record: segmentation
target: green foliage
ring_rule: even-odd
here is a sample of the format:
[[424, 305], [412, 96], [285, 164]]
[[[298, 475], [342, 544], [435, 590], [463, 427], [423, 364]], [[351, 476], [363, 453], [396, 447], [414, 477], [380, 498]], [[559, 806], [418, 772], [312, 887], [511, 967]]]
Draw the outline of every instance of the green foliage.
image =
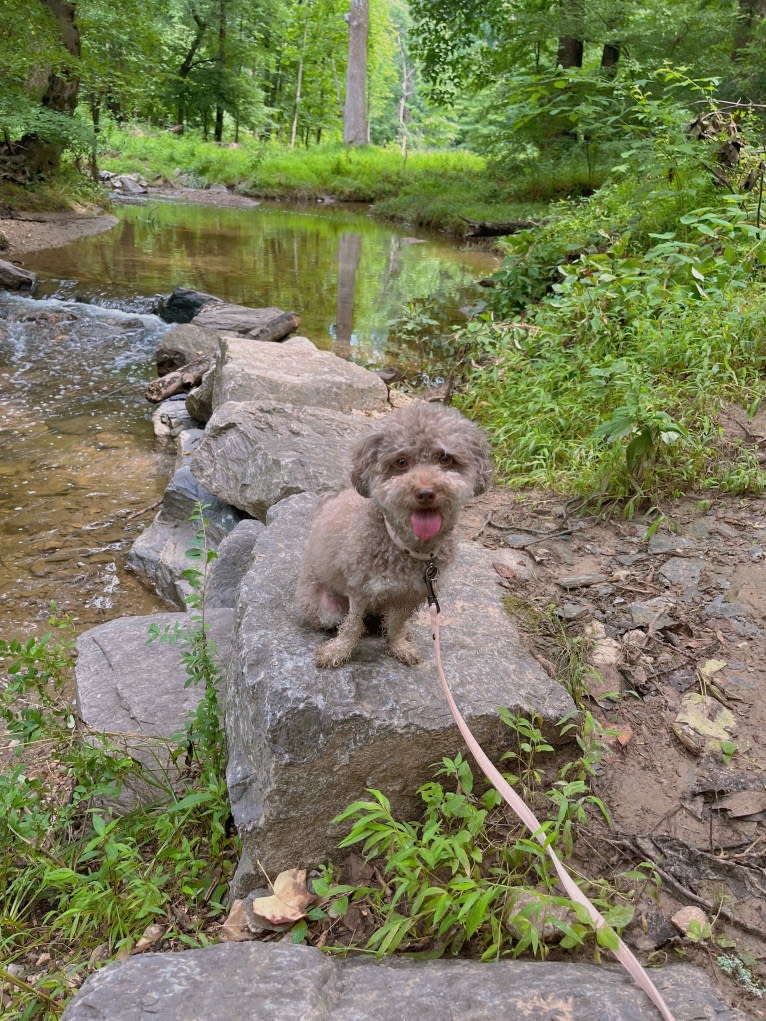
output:
[[93, 143], [93, 134], [86, 124], [78, 118], [69, 116], [39, 105], [31, 100], [22, 92], [6, 92], [0, 93], [0, 133], [10, 140], [17, 140], [27, 135], [33, 135], [47, 142], [59, 144], [75, 156], [80, 156], [90, 151]]
[[[326, 880], [317, 893], [328, 898], [336, 914], [343, 914], [350, 899], [366, 899], [378, 922], [366, 948], [381, 956], [400, 950], [425, 950], [429, 956], [466, 952], [486, 960], [525, 953], [544, 958], [554, 944], [564, 949], [581, 948], [595, 933], [583, 907], [555, 893], [556, 880], [542, 845], [510, 818], [494, 788], [479, 794], [470, 766], [459, 753], [454, 759], [444, 758], [434, 780], [418, 789], [425, 811], [421, 821], [402, 822], [393, 815], [389, 800], [379, 790], [370, 790], [371, 799], [353, 803], [334, 821], [352, 825], [341, 847], [358, 847], [365, 859], [376, 862], [385, 880], [385, 888], [349, 888]], [[591, 718], [581, 733], [583, 756], [559, 770], [548, 790], [542, 789], [547, 768], [543, 760], [554, 752], [536, 722], [508, 713], [501, 714], [514, 736], [514, 746], [505, 758], [512, 771], [508, 778], [540, 812], [545, 841], [566, 857], [572, 852], [576, 827], [584, 821], [591, 808], [608, 818], [604, 805], [588, 790], [588, 781], [600, 756], [598, 734]], [[629, 921], [633, 911], [627, 902], [610, 907], [597, 891], [595, 895], [609, 926], [622, 929]]]
[[[57, 1017], [70, 993], [93, 965], [130, 951], [150, 923], [160, 923], [156, 940], [171, 946], [205, 945], [207, 928], [220, 912], [229, 867], [237, 850], [228, 829], [229, 807], [223, 775], [223, 739], [216, 703], [217, 672], [205, 634], [200, 598], [202, 572], [187, 575], [193, 585], [189, 627], [172, 637], [179, 642], [190, 683], [204, 684], [204, 695], [172, 752], [176, 779], [148, 772], [107, 734], [83, 733], [65, 694], [71, 683], [74, 652], [68, 623], [52, 620], [54, 631], [39, 639], [0, 641], [0, 658], [9, 680], [0, 697], [0, 714], [17, 747], [17, 758], [0, 776], [0, 975], [13, 1017], [48, 1020]], [[110, 810], [127, 784], [147, 790], [145, 803], [122, 814]], [[204, 564], [209, 560], [201, 507], [195, 512], [199, 528], [193, 555]], [[151, 804], [150, 790], [157, 789], [158, 801]]]
[[397, 148], [372, 146], [348, 149], [339, 144], [317, 145], [308, 150], [291, 149], [282, 145], [244, 140], [237, 149], [221, 148], [190, 133], [178, 137], [141, 128], [119, 129], [112, 124], [105, 127], [101, 166], [119, 172], [140, 171], [150, 179], [162, 178], [166, 183], [176, 182], [181, 171], [184, 182], [201, 187], [219, 182], [246, 194], [275, 198], [312, 198], [332, 195], [345, 201], [374, 202], [376, 211], [395, 218], [462, 231], [465, 226], [463, 216], [479, 220], [530, 216], [530, 205], [513, 206], [492, 175], [485, 174], [485, 160], [466, 150], [412, 152], [405, 161]]
[[[690, 489], [717, 486], [736, 492], [760, 490], [765, 482], [755, 451], [742, 444], [736, 447], [723, 435], [719, 418], [729, 402], [754, 410], [761, 400], [765, 352], [759, 327], [766, 305], [764, 239], [758, 194], [721, 192], [708, 167], [713, 143], [689, 142], [680, 127], [687, 115], [675, 100], [676, 86], [692, 91], [688, 78], [663, 68], [660, 80], [669, 84], [665, 93], [655, 95], [646, 83], [632, 82], [634, 134], [609, 182], [586, 201], [561, 203], [547, 224], [509, 240], [509, 254], [497, 278], [493, 316], [472, 322], [457, 340], [472, 350], [474, 367], [461, 403], [492, 428], [501, 473], [512, 484], [550, 484], [602, 501], [622, 500], [630, 513], [638, 503]], [[743, 181], [749, 168], [747, 160], [734, 179]]]

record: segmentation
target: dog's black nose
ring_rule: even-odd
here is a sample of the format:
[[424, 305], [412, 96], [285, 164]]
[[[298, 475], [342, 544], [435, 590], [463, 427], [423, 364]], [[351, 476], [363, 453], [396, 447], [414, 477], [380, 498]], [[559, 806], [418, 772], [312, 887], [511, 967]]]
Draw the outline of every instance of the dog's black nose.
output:
[[415, 494], [417, 502], [421, 504], [429, 504], [433, 502], [435, 494], [434, 490], [429, 487], [423, 487], [418, 489]]

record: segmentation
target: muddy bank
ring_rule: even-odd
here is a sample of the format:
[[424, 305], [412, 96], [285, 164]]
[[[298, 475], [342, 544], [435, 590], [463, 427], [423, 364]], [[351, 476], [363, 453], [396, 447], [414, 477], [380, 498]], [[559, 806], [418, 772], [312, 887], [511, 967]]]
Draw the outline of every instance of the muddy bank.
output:
[[61, 247], [81, 237], [104, 232], [113, 228], [118, 222], [117, 217], [111, 214], [99, 213], [79, 213], [70, 211], [52, 212], [19, 213], [13, 218], [0, 218], [0, 231], [9, 245], [0, 252], [0, 256], [8, 260], [22, 259], [23, 253]]

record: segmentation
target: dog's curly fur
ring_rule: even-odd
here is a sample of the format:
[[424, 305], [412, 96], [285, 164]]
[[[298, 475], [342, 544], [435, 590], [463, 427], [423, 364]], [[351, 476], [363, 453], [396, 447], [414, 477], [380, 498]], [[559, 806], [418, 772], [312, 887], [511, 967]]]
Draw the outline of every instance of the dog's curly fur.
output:
[[379, 618], [391, 655], [404, 664], [414, 664], [419, 660], [406, 632], [407, 621], [426, 598], [424, 564], [431, 558], [441, 571], [454, 557], [456, 542], [453, 532], [461, 506], [472, 496], [484, 492], [491, 480], [491, 456], [485, 433], [453, 408], [419, 402], [387, 415], [352, 449], [352, 486], [324, 502], [318, 510], [307, 541], [297, 589], [297, 605], [302, 618], [313, 627], [327, 630], [338, 627], [337, 635], [316, 649], [315, 662], [318, 667], [337, 667], [348, 661], [365, 630], [365, 618]]

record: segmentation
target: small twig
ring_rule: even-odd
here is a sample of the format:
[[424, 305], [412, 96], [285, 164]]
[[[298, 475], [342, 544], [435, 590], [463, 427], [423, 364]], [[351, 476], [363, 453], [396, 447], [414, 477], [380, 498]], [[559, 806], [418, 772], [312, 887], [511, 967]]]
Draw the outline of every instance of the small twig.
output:
[[139, 509], [129, 514], [125, 519], [127, 522], [157, 508], [161, 505], [162, 501], [158, 500], [152, 504]]
[[710, 914], [721, 917], [734, 926], [751, 935], [762, 938], [763, 934], [762, 928], [752, 925], [735, 915], [721, 904], [715, 904], [697, 894], [685, 886], [670, 873], [659, 865], [656, 858], [656, 851], [652, 842], [638, 836], [633, 838], [633, 843], [637, 851], [652, 863], [658, 874], [682, 899], [693, 902]]

